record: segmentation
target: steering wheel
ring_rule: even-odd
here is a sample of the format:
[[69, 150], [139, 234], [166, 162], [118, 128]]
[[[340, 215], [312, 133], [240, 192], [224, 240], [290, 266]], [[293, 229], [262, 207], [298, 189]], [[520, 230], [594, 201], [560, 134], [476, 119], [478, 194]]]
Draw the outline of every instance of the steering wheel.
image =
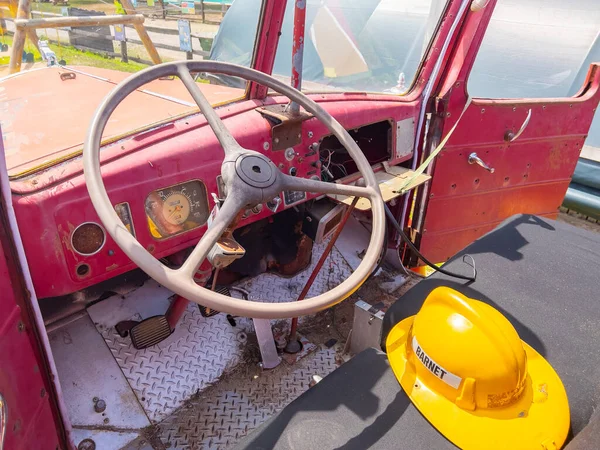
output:
[[[277, 319], [312, 314], [337, 304], [357, 290], [374, 268], [382, 248], [385, 230], [385, 217], [382, 197], [372, 168], [358, 146], [345, 129], [323, 108], [299, 91], [261, 72], [234, 64], [212, 61], [184, 61], [161, 64], [141, 71], [122, 81], [102, 102], [91, 121], [83, 151], [84, 177], [92, 203], [101, 221], [116, 243], [132, 261], [157, 282], [187, 299], [215, 310], [246, 317]], [[100, 158], [101, 137], [109, 118], [118, 105], [130, 94], [150, 81], [167, 76], [178, 76], [197, 104], [216, 136], [225, 153], [221, 169], [226, 198], [212, 223], [181, 267], [175, 269], [167, 267], [148, 252], [125, 227], [116, 213], [106, 191], [101, 175]], [[242, 209], [250, 208], [279, 196], [283, 190], [337, 194], [369, 198], [372, 209], [372, 232], [368, 248], [359, 266], [347, 279], [336, 287], [318, 296], [295, 302], [271, 303], [267, 300], [249, 301], [226, 296], [197, 285], [192, 278], [213, 246]], [[350, 154], [364, 180], [364, 186], [352, 186], [295, 177], [282, 173], [270, 159], [261, 153], [241, 147], [226, 127], [199, 88], [191, 72], [221, 73], [256, 82], [286, 96], [297, 103], [319, 120], [335, 135]]]

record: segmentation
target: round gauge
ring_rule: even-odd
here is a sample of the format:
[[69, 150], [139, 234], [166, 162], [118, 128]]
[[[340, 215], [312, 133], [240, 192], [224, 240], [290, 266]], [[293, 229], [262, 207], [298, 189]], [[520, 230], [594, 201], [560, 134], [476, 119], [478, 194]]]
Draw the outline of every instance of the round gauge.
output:
[[174, 192], [167, 196], [162, 206], [164, 219], [169, 223], [173, 225], [180, 225], [186, 222], [189, 217], [191, 210], [190, 201], [187, 196], [180, 192]]
[[210, 213], [207, 194], [205, 186], [200, 180], [193, 180], [184, 183], [159, 189], [149, 193], [145, 202], [145, 207], [148, 224], [152, 236], [157, 239], [164, 239], [196, 228], [205, 224]]

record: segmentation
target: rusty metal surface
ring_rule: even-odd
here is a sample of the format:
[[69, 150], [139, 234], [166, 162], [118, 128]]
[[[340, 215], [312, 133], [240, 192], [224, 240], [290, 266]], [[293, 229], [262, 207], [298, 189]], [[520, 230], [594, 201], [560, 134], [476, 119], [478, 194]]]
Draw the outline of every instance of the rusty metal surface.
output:
[[[105, 69], [73, 66], [74, 70], [88, 74], [77, 73], [75, 79], [61, 80], [61, 74], [69, 72], [70, 67], [66, 69], [52, 67], [24, 72], [0, 81], [2, 89], [0, 99], [6, 108], [1, 115], [8, 169], [11, 176], [69, 154], [81, 148], [90, 121], [99, 103], [115, 86], [131, 74]], [[167, 80], [155, 80], [144, 87], [148, 90], [163, 96], [163, 98], [139, 91], [132, 94], [116, 110], [104, 134], [104, 138], [123, 135], [151, 124], [197, 109], [193, 100], [179, 79]], [[238, 98], [244, 94], [244, 90], [208, 84], [199, 84], [212, 104]], [[33, 91], [30, 86], [37, 86]]]
[[[314, 244], [311, 262], [303, 271], [289, 278], [270, 273], [264, 273], [255, 277], [237, 282], [236, 286], [248, 291], [252, 300], [267, 298], [273, 302], [295, 301], [324, 251], [329, 241], [328, 239], [320, 244]], [[308, 293], [309, 298], [318, 295], [338, 285], [350, 275], [352, 270], [340, 252], [334, 247], [327, 258]]]
[[302, 111], [294, 113], [288, 110], [288, 106], [284, 104], [280, 105], [271, 105], [255, 109], [272, 122], [275, 122], [271, 129], [273, 150], [281, 150], [296, 146], [302, 142], [302, 122], [311, 118], [312, 114]]
[[271, 371], [262, 371], [256, 366], [244, 366], [188, 402], [179, 410], [160, 424], [162, 432], [161, 439], [168, 448], [176, 450], [209, 449], [226, 449], [231, 447], [242, 438], [308, 389], [313, 375], [326, 376], [338, 367], [335, 348], [320, 347], [317, 351], [307, 356], [294, 365], [282, 364]]

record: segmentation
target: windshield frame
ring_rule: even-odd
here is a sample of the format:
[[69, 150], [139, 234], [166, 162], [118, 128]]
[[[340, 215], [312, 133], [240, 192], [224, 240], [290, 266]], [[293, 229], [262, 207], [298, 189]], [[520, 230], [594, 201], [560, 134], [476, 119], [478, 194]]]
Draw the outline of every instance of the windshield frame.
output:
[[[307, 95], [314, 95], [365, 94], [379, 98], [384, 97], [391, 99], [398, 99], [413, 100], [418, 98], [422, 93], [427, 81], [432, 74], [439, 54], [441, 45], [450, 31], [453, 19], [458, 13], [462, 0], [443, 0], [445, 4], [441, 8], [436, 25], [431, 31], [431, 35], [420, 60], [413, 77], [406, 91], [399, 93], [342, 88], [318, 89], [302, 90]], [[290, 77], [273, 74], [273, 70], [277, 49], [277, 47], [271, 56], [268, 73], [278, 78], [292, 79]], [[285, 13], [285, 6], [283, 6], [278, 31], [281, 35]], [[278, 96], [276, 92], [270, 91], [259, 97], [250, 97], [263, 99], [267, 96]], [[270, 3], [278, 0], [265, 0], [266, 3]], [[286, 0], [292, 4], [295, 0]], [[432, 0], [432, 3], [441, 0]], [[307, 84], [303, 79], [303, 85]]]

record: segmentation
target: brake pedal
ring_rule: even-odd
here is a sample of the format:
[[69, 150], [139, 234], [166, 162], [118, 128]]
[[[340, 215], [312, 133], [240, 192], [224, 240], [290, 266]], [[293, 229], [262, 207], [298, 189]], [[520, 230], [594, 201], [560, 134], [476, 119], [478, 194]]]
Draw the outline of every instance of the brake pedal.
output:
[[[211, 317], [217, 314], [219, 314], [220, 311], [215, 310], [202, 305], [198, 305], [199, 307], [200, 312], [203, 317]], [[230, 296], [230, 291], [228, 286], [216, 286], [215, 288], [215, 292], [226, 296]]]
[[165, 315], [158, 315], [146, 319], [138, 323], [129, 330], [129, 334], [131, 338], [132, 345], [137, 349], [143, 349], [157, 344], [169, 337], [173, 333]]

